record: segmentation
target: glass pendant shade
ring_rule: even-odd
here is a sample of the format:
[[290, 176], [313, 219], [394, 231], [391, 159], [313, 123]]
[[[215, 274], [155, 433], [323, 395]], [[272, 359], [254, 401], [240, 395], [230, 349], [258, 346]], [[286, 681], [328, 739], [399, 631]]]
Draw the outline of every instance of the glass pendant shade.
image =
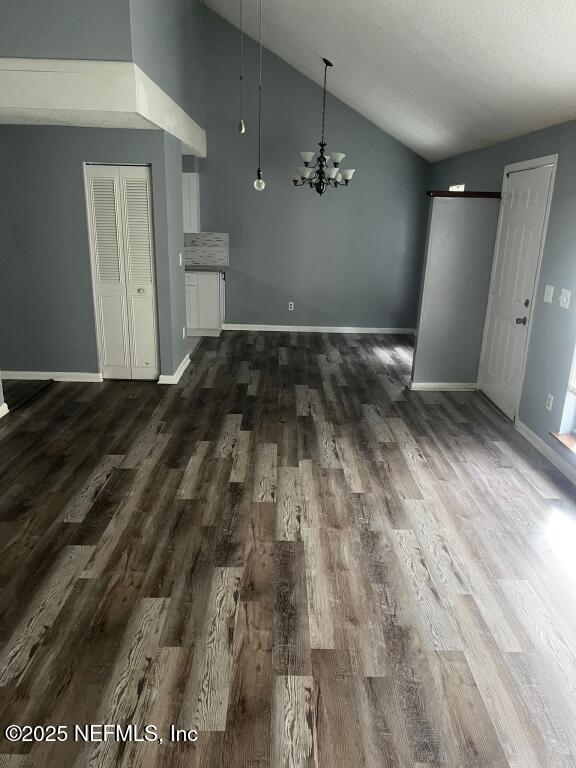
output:
[[328, 167], [330, 168], [326, 168], [326, 176], [331, 179], [335, 179], [338, 172], [338, 169], [335, 167]]
[[343, 180], [342, 173], [340, 172], [338, 172], [336, 176], [336, 181], [341, 182]]
[[254, 187], [256, 191], [262, 191], [264, 190], [266, 185], [264, 180], [260, 178], [257, 178], [254, 182]]
[[304, 163], [309, 163], [313, 162], [315, 156], [315, 152], [301, 152], [300, 154]]
[[306, 179], [310, 177], [312, 173], [312, 169], [304, 166], [300, 166], [297, 170], [301, 178]]
[[346, 156], [344, 153], [334, 152], [331, 153], [332, 162], [336, 165], [340, 164], [342, 161]]
[[344, 169], [340, 172], [342, 173], [342, 178], [346, 181], [350, 181], [355, 173], [355, 169]]
[[238, 129], [240, 134], [245, 134], [246, 130], [245, 123], [243, 119], [241, 119], [239, 123]]

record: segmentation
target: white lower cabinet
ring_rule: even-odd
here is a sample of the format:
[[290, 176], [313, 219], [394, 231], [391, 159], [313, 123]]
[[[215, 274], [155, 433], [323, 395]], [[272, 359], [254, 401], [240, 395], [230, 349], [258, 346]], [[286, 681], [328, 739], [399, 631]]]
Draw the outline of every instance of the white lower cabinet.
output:
[[217, 272], [187, 272], [185, 273], [186, 289], [186, 312], [187, 332], [188, 336], [216, 336], [222, 331], [224, 299], [224, 288], [225, 282], [221, 273]]

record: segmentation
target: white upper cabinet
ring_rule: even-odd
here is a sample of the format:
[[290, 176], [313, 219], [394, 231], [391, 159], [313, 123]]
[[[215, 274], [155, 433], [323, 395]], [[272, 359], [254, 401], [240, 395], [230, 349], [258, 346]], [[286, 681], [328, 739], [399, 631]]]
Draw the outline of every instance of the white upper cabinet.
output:
[[183, 173], [183, 228], [185, 233], [196, 233], [200, 232], [200, 208], [199, 185], [199, 173]]

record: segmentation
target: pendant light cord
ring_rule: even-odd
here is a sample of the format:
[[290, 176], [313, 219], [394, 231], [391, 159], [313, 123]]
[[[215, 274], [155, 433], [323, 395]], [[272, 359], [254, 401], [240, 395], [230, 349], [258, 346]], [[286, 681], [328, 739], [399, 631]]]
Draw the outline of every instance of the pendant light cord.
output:
[[263, 38], [262, 7], [262, 0], [260, 0], [259, 7], [259, 79], [258, 102], [258, 169], [261, 170], [261, 127], [262, 105], [262, 48]]
[[239, 20], [240, 28], [240, 115], [242, 121], [244, 117], [244, 74], [243, 65], [244, 59], [243, 24], [243, 0], [240, 0], [240, 16]]

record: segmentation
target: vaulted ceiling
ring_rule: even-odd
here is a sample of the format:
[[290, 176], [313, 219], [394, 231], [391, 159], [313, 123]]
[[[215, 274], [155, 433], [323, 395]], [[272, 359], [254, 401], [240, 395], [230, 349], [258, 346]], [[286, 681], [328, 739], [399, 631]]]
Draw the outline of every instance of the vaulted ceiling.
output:
[[[576, 118], [576, 2], [572, 0], [264, 0], [264, 46], [319, 84], [322, 76], [322, 55], [332, 59], [336, 67], [330, 72], [329, 91], [382, 129], [429, 160], [438, 160]], [[205, 0], [206, 4], [237, 27], [240, 0]], [[247, 33], [256, 39], [258, 30], [258, 0], [244, 0], [244, 22]]]

